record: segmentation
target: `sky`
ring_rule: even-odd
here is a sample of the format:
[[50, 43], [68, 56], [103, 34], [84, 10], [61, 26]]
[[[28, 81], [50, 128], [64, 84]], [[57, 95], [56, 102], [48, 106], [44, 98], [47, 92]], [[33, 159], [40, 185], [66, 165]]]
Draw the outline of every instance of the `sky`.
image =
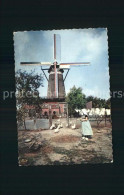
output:
[[[58, 62], [64, 62], [62, 63], [71, 62], [90, 62], [90, 66], [81, 66], [71, 67], [65, 82], [66, 95], [74, 85], [77, 87], [81, 87], [83, 92], [86, 96], [90, 95], [101, 98], [106, 99], [110, 98], [109, 67], [108, 45], [107, 28], [90, 28], [88, 29], [53, 30], [51, 31], [32, 31], [14, 32], [14, 41], [15, 63], [15, 73], [19, 69], [29, 71], [34, 70], [38, 74], [42, 73], [40, 66], [21, 66], [19, 62], [52, 62], [52, 64], [54, 60], [53, 55], [53, 35], [58, 34], [60, 39], [57, 39]], [[47, 96], [47, 91], [48, 83], [44, 76], [43, 87], [39, 88], [40, 97]], [[65, 77], [66, 72], [65, 70], [64, 75]], [[59, 57], [61, 52], [61, 58]], [[48, 74], [46, 71], [47, 76], [48, 78]]]

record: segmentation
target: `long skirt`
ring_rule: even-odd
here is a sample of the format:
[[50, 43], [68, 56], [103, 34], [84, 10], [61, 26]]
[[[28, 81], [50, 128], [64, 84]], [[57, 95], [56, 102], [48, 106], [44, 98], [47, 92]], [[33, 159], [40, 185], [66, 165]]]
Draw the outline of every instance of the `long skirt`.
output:
[[89, 120], [85, 121], [83, 121], [82, 124], [82, 135], [87, 136], [88, 135], [92, 136], [93, 134], [93, 133]]

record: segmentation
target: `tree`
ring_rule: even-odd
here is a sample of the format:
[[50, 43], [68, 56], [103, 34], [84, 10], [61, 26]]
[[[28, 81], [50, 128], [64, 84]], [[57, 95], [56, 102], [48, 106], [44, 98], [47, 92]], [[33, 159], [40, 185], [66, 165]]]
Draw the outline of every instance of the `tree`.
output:
[[43, 79], [42, 75], [38, 75], [33, 72], [35, 71], [32, 71], [29, 73], [25, 71], [18, 70], [16, 73], [15, 77], [16, 83], [17, 97], [16, 95], [18, 103], [18, 104], [27, 103], [25, 104], [31, 105], [38, 104], [40, 97], [39, 99], [39, 95], [38, 88], [41, 86], [43, 86]]
[[86, 99], [87, 102], [92, 101], [92, 107], [95, 108], [105, 108], [106, 106], [106, 100], [104, 99], [99, 98], [91, 96], [88, 96]]
[[43, 86], [43, 79], [42, 75], [38, 75], [33, 71], [32, 71], [29, 73], [25, 71], [18, 70], [15, 75], [16, 85], [16, 94], [17, 112], [17, 120], [21, 121], [25, 121], [26, 107], [26, 105], [30, 105], [35, 107], [33, 108], [41, 108], [42, 99], [39, 96], [38, 88], [41, 86]]
[[106, 99], [106, 103], [105, 108], [107, 109], [111, 109], [111, 106], [110, 97], [107, 101]]
[[74, 85], [70, 90], [71, 91], [67, 94], [66, 101], [68, 103], [68, 107], [69, 115], [71, 115], [75, 113], [75, 109], [83, 109], [81, 108], [85, 107], [86, 102], [85, 98], [85, 94], [82, 93], [82, 88], [78, 87], [80, 88], [76, 88]]

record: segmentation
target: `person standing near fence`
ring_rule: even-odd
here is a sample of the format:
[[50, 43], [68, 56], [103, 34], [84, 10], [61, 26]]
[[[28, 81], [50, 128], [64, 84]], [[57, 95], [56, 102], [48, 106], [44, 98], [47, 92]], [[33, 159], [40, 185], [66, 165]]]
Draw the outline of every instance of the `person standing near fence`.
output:
[[89, 116], [85, 115], [85, 118], [82, 118], [80, 119], [82, 123], [81, 128], [82, 126], [81, 132], [82, 130], [82, 139], [88, 140], [88, 138], [91, 139], [93, 135], [93, 133], [90, 123], [88, 119], [88, 117]]

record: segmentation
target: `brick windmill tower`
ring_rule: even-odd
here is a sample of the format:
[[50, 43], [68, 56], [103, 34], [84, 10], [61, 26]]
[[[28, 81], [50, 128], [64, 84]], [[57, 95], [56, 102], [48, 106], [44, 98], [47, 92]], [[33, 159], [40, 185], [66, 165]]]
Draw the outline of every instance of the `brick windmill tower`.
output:
[[[64, 116], [66, 104], [65, 99], [65, 87], [64, 83], [70, 69], [70, 66], [77, 66], [88, 65], [91, 63], [87, 62], [82, 62], [64, 63], [59, 63], [57, 57], [57, 38], [56, 40], [57, 35], [55, 33], [54, 36], [54, 58], [53, 63], [51, 62], [22, 62], [19, 64], [24, 65], [36, 65], [41, 66], [41, 69], [44, 75], [48, 82], [47, 97], [44, 101], [44, 103], [42, 109], [43, 114], [47, 114], [52, 113], [52, 115], [60, 115], [60, 114]], [[48, 79], [45, 71], [48, 71], [49, 75]], [[64, 78], [63, 75], [63, 74], [66, 69], [66, 74]], [[45, 67], [46, 65], [46, 69]], [[49, 65], [49, 69], [48, 67]], [[50, 109], [50, 112], [49, 111]]]

